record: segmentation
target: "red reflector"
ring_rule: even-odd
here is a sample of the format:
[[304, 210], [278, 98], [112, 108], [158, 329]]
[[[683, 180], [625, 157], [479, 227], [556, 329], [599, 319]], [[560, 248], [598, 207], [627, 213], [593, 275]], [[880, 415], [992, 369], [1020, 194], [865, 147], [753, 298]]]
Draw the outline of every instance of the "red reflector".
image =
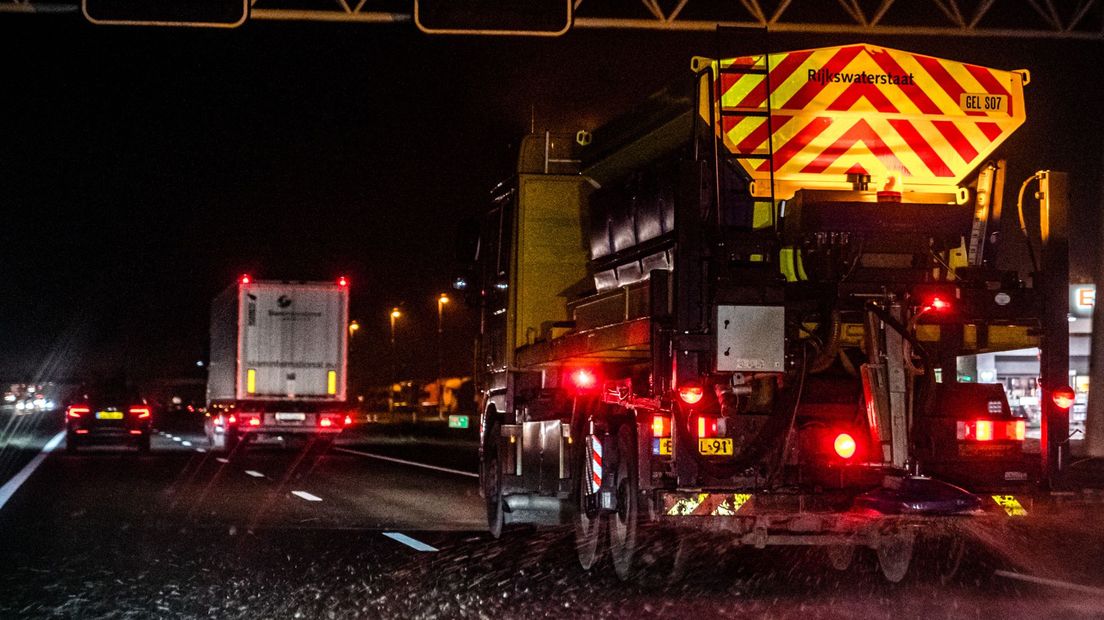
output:
[[90, 408], [85, 406], [70, 406], [67, 411], [68, 417], [73, 418], [78, 418], [82, 415], [90, 412]]
[[320, 418], [319, 425], [323, 427], [329, 427], [333, 424], [331, 419], [327, 417], [322, 417], [324, 418]]
[[77, 429], [76, 432], [78, 434], [87, 434], [89, 431], [86, 429]]
[[671, 417], [659, 415], [654, 415], [652, 421], [652, 433], [653, 437], [660, 438], [669, 437], [671, 434]]
[[140, 430], [130, 430], [129, 433], [133, 435], [139, 435], [143, 432]]
[[840, 433], [835, 438], [833, 446], [837, 455], [844, 459], [849, 459], [854, 456], [857, 447], [855, 441], [852, 436], [847, 433]]
[[993, 440], [993, 422], [986, 420], [978, 420], [975, 424], [975, 429], [974, 438], [978, 441], [989, 441]]
[[580, 369], [571, 374], [572, 382], [576, 388], [583, 390], [593, 388], [597, 382], [597, 377], [593, 372], [586, 369]]
[[240, 283], [244, 285], [250, 284], [251, 282], [251, 278], [249, 275], [243, 274], [240, 279]]
[[696, 404], [704, 397], [704, 389], [700, 386], [685, 386], [680, 388], [679, 389], [679, 395], [682, 400], [688, 404]]
[[1053, 390], [1051, 397], [1054, 404], [1061, 409], [1069, 409], [1075, 403], [1076, 395], [1073, 389], [1069, 385]]
[[151, 411], [149, 407], [131, 407], [129, 410], [130, 414], [136, 416], [141, 419], [149, 418], [151, 414]]
[[340, 278], [339, 276], [337, 283], [339, 287], [345, 287], [348, 285], [348, 281], [346, 277], [342, 276]]

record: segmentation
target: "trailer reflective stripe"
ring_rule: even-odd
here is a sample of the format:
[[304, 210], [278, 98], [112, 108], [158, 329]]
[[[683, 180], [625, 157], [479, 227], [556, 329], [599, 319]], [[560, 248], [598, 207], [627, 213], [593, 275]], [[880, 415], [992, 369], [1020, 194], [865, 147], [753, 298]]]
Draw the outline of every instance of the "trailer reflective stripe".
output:
[[337, 374], [335, 370], [331, 370], [327, 372], [327, 392], [330, 396], [336, 394], [337, 388]]
[[602, 470], [603, 458], [602, 445], [600, 440], [593, 434], [588, 437], [588, 450], [591, 456], [589, 461], [591, 470], [589, 480], [590, 494], [598, 493], [597, 492], [602, 483], [603, 469]]
[[996, 504], [1000, 506], [1009, 516], [1017, 517], [1022, 516], [1027, 516], [1028, 512], [1022, 505], [1015, 496], [1009, 495], [993, 495], [992, 498]]
[[251, 394], [256, 392], [256, 370], [251, 368], [247, 370], [246, 392]]
[[753, 498], [753, 494], [739, 493], [700, 493], [679, 498], [669, 496], [665, 498], [665, 514], [669, 516], [734, 516]]

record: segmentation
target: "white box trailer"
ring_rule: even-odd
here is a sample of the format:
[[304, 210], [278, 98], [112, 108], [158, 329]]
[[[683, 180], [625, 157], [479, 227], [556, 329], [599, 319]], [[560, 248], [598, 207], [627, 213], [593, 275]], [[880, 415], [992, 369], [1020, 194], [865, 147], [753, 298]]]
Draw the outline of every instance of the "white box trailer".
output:
[[214, 444], [232, 448], [240, 438], [338, 432], [351, 421], [346, 405], [346, 392], [349, 303], [348, 283], [345, 277], [333, 282], [293, 282], [252, 279], [245, 275], [212, 301], [207, 393], [209, 410], [208, 435]]

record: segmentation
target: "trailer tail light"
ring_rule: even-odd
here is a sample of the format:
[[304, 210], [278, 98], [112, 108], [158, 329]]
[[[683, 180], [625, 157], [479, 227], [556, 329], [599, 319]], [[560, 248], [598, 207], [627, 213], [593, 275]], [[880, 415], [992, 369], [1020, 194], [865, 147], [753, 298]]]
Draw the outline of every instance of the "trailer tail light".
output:
[[951, 309], [951, 303], [939, 296], [933, 296], [928, 302], [926, 307], [932, 311], [937, 312], [942, 312]]
[[337, 282], [338, 286], [343, 288], [348, 286], [348, 279], [344, 276], [342, 276], [338, 278]]
[[961, 441], [975, 441], [979, 442], [1000, 441], [1024, 441], [1026, 434], [1026, 424], [1024, 420], [1004, 420], [1000, 421], [984, 420], [976, 420], [972, 421], [957, 421], [956, 438]]
[[571, 375], [571, 381], [575, 388], [579, 390], [588, 390], [594, 388], [597, 383], [597, 376], [592, 370], [580, 368], [574, 371]]
[[851, 458], [855, 455], [857, 448], [854, 438], [849, 433], [839, 433], [835, 438], [833, 445], [835, 453], [841, 458], [846, 460]]
[[718, 437], [718, 420], [714, 417], [700, 415], [695, 418], [694, 426], [698, 439]]
[[1053, 390], [1051, 397], [1054, 404], [1060, 409], [1067, 410], [1075, 404], [1076, 395], [1073, 389], [1069, 385]]
[[654, 438], [665, 438], [671, 436], [671, 417], [657, 414], [652, 417], [652, 434]]
[[251, 283], [251, 277], [247, 274], [243, 274], [240, 278], [240, 283], [244, 285], [247, 285]]
[[90, 412], [90, 408], [86, 406], [74, 406], [67, 407], [67, 417], [76, 419]]
[[692, 405], [698, 403], [704, 397], [704, 391], [701, 386], [693, 385], [688, 385], [679, 388], [679, 397], [686, 403]]
[[151, 409], [147, 406], [134, 406], [129, 408], [129, 413], [134, 416], [140, 419], [145, 419], [149, 418], [151, 414]]

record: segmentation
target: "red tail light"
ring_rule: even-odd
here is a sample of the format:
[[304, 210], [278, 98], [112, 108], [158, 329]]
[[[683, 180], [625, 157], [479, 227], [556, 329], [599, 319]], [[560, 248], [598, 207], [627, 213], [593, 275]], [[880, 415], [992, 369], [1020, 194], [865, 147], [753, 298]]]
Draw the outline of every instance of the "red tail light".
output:
[[250, 417], [247, 423], [251, 426], [259, 426], [261, 425], [261, 421], [259, 417]]
[[227, 418], [227, 424], [235, 424], [237, 423], [237, 419], [235, 415], [234, 414], [230, 414]]
[[583, 390], [588, 390], [594, 387], [597, 383], [597, 376], [593, 371], [586, 369], [578, 369], [571, 374], [571, 380], [576, 389]]
[[90, 412], [90, 408], [86, 406], [78, 406], [74, 405], [67, 408], [67, 418], [80, 418], [81, 416]]
[[1061, 409], [1067, 410], [1075, 404], [1076, 395], [1073, 389], [1069, 385], [1053, 390], [1051, 397], [1054, 404]]
[[655, 414], [652, 419], [652, 434], [654, 438], [665, 438], [671, 436], [671, 417]]
[[352, 424], [352, 418], [350, 415], [346, 415], [343, 420], [343, 424], [344, 426], [348, 426]]
[[[260, 413], [241, 413], [237, 415], [240, 418], [241, 424], [253, 427], [261, 426], [262, 422]], [[230, 421], [231, 423], [235, 422], [234, 416], [230, 416]]]
[[144, 406], [134, 406], [129, 409], [129, 413], [134, 416], [140, 419], [145, 419], [150, 417], [151, 413], [150, 407]]
[[251, 282], [251, 278], [248, 274], [243, 274], [240, 278], [240, 283], [244, 285], [250, 284]]
[[1024, 441], [1026, 434], [1026, 424], [1024, 420], [1005, 420], [1001, 421], [983, 420], [976, 420], [972, 421], [958, 421], [956, 436], [959, 441], [973, 441], [984, 442], [1005, 440]]
[[679, 395], [682, 400], [688, 404], [696, 404], [704, 397], [704, 391], [701, 386], [691, 385], [680, 387], [679, 390]]
[[703, 416], [696, 416], [695, 425], [697, 436], [699, 438], [710, 438], [718, 436], [718, 424], [717, 419], [713, 417]]
[[344, 287], [348, 286], [348, 281], [346, 277], [342, 276], [338, 278], [337, 283], [339, 287]]
[[852, 458], [856, 452], [857, 446], [853, 437], [847, 433], [839, 433], [834, 440], [833, 447], [836, 454], [840, 457], [846, 460]]
[[322, 427], [331, 427], [333, 424], [332, 419], [328, 417], [321, 417], [318, 424]]

